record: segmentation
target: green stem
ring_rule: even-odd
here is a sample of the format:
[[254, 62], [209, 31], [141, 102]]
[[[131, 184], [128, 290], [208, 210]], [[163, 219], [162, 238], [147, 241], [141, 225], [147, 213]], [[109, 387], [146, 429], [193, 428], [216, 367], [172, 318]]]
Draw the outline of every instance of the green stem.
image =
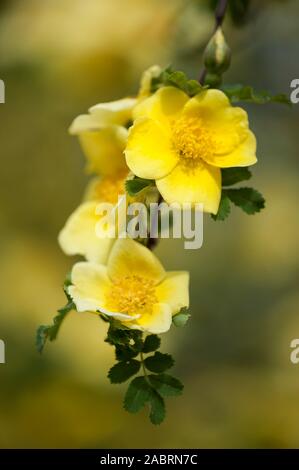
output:
[[144, 357], [142, 352], [140, 352], [141, 364], [143, 372], [145, 379], [148, 383], [149, 385], [150, 383], [147, 373], [146, 368], [144, 362]]
[[[147, 245], [148, 248], [152, 251], [157, 245], [159, 241], [159, 238], [148, 238]], [[162, 201], [163, 203], [163, 199], [161, 195], [159, 195], [158, 202], [158, 206]], [[159, 221], [157, 217], [156, 221], [159, 226]]]

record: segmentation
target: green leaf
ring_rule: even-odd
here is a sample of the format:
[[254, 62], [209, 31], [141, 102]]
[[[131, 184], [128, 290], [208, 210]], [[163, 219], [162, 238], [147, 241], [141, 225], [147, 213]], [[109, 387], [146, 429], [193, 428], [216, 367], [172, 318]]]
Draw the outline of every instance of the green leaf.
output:
[[151, 388], [150, 405], [151, 405], [150, 418], [152, 424], [158, 425], [162, 423], [165, 418], [166, 414], [165, 402], [161, 395], [155, 390]]
[[124, 382], [130, 378], [132, 376], [138, 373], [140, 366], [141, 365], [139, 361], [133, 359], [128, 361], [123, 361], [116, 364], [109, 370], [108, 377], [109, 378], [111, 383], [120, 383]]
[[130, 346], [126, 346], [118, 345], [119, 346], [115, 346], [115, 350], [116, 358], [118, 361], [126, 361], [135, 357], [139, 352], [140, 351], [136, 348]]
[[191, 315], [187, 312], [187, 311], [183, 310], [177, 314], [173, 317], [173, 324], [177, 327], [181, 327], [185, 326]]
[[130, 346], [137, 350], [141, 351], [142, 347], [142, 333], [139, 331], [130, 329], [122, 325], [118, 321], [112, 320], [109, 327], [105, 341], [106, 342], [114, 346]]
[[37, 329], [36, 340], [36, 346], [39, 353], [42, 353], [44, 347], [47, 340], [51, 341], [55, 340], [57, 336], [63, 321], [68, 313], [72, 310], [75, 310], [76, 308], [75, 304], [70, 300], [64, 307], [58, 310], [58, 314], [54, 317], [52, 325], [42, 325]]
[[160, 373], [170, 368], [174, 365], [174, 361], [171, 355], [169, 354], [165, 354], [158, 352], [154, 352], [156, 353], [152, 356], [148, 357], [144, 360], [145, 367], [152, 372]]
[[124, 400], [124, 407], [128, 412], [132, 413], [136, 413], [141, 410], [144, 406], [150, 399], [152, 390], [150, 386], [144, 377], [137, 377], [133, 379], [128, 388]]
[[222, 221], [226, 219], [229, 215], [231, 210], [230, 205], [230, 200], [228, 196], [222, 191], [221, 199], [218, 210], [217, 214], [211, 214], [212, 219], [216, 221]]
[[224, 196], [227, 196], [235, 205], [239, 207], [245, 212], [250, 215], [258, 212], [265, 207], [265, 200], [261, 194], [253, 188], [249, 188], [245, 187], [246, 188], [231, 189], [227, 189], [223, 190]]
[[233, 185], [242, 181], [250, 179], [252, 175], [251, 172], [248, 167], [234, 167], [230, 168], [226, 168], [221, 170], [222, 176], [222, 186], [228, 186]]
[[154, 180], [140, 178], [135, 176], [133, 179], [130, 179], [126, 180], [125, 185], [127, 193], [131, 196], [134, 196], [146, 188], [154, 185]]
[[193, 79], [189, 80], [185, 73], [181, 71], [174, 71], [169, 67], [165, 68], [159, 76], [152, 79], [151, 88], [152, 93], [156, 91], [163, 86], [173, 86], [183, 91], [191, 97], [196, 95], [206, 89], [208, 87], [203, 87], [198, 81]]
[[258, 104], [263, 104], [273, 102], [284, 104], [291, 105], [291, 103], [287, 95], [283, 94], [272, 95], [266, 91], [257, 92], [250, 86], [246, 86], [239, 84], [234, 85], [226, 85], [221, 87], [222, 91], [226, 94], [232, 103], [243, 101], [246, 102], [250, 102]]
[[164, 397], [175, 396], [181, 395], [183, 390], [184, 386], [179, 380], [169, 375], [165, 374], [161, 374], [157, 375], [149, 375], [148, 377], [152, 386]]
[[160, 346], [161, 342], [160, 338], [156, 335], [152, 334], [153, 335], [148, 335], [145, 339], [142, 351], [145, 353], [149, 353], [154, 351], [158, 349]]

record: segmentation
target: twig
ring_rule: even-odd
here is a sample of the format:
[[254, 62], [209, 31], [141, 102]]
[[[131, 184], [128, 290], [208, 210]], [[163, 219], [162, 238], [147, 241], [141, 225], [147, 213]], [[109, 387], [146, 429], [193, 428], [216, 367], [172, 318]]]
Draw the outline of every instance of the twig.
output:
[[[217, 6], [215, 10], [215, 24], [212, 36], [216, 32], [219, 27], [221, 27], [224, 20], [228, 4], [228, 0], [219, 0]], [[199, 81], [203, 86], [205, 81], [206, 73], [207, 72], [205, 67], [202, 68], [199, 78]]]

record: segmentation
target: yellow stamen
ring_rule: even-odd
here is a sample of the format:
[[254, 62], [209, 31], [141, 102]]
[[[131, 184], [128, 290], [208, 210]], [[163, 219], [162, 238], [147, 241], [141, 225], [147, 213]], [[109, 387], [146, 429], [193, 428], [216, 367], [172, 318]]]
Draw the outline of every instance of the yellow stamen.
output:
[[127, 171], [121, 172], [116, 175], [112, 176], [106, 176], [102, 177], [96, 185], [95, 185], [93, 198], [99, 200], [99, 201], [112, 203], [114, 204], [118, 202], [118, 196], [125, 194], [125, 186], [124, 186], [126, 175], [127, 177]]
[[172, 134], [173, 146], [180, 156], [183, 162], [188, 165], [195, 166], [201, 163], [201, 161], [212, 157], [214, 145], [213, 139], [211, 133], [204, 124], [201, 118], [193, 116], [183, 116], [174, 123]]
[[115, 280], [105, 296], [107, 301], [106, 308], [111, 311], [130, 315], [146, 313], [151, 313], [153, 305], [157, 302], [154, 283], [152, 280], [135, 275], [131, 275]]

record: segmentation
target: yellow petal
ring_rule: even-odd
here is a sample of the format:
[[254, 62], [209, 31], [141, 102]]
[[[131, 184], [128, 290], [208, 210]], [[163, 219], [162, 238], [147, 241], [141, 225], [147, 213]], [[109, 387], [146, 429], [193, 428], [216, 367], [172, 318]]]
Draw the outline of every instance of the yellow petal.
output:
[[[183, 115], [189, 117], [196, 117], [211, 140], [212, 157], [227, 154], [233, 151], [247, 138], [248, 132], [248, 117], [246, 111], [238, 107], [232, 107], [227, 97], [220, 90], [208, 90], [191, 99], [184, 108]], [[207, 162], [212, 164], [213, 158], [204, 158]]]
[[153, 311], [149, 314], [144, 314], [138, 319], [134, 323], [142, 330], [154, 334], [160, 334], [165, 332], [169, 330], [171, 326], [172, 322], [172, 315], [170, 306], [166, 304], [162, 303], [158, 303], [153, 306]]
[[68, 131], [73, 135], [77, 135], [87, 131], [99, 130], [104, 127], [111, 125], [125, 126], [128, 122], [132, 120], [132, 111], [137, 101], [135, 98], [125, 98], [120, 100], [104, 103], [97, 104], [89, 109], [89, 114], [81, 115], [75, 118]]
[[114, 240], [109, 238], [105, 238], [99, 239], [96, 235], [95, 228], [99, 218], [95, 213], [97, 205], [97, 202], [86, 202], [82, 204], [72, 213], [58, 237], [59, 244], [64, 252], [68, 255], [74, 255], [79, 254], [85, 256], [87, 260], [103, 263], [107, 261], [109, 252]]
[[130, 129], [125, 153], [127, 164], [133, 173], [142, 178], [155, 179], [165, 176], [175, 167], [178, 161], [178, 156], [171, 146], [171, 137], [166, 128], [161, 126], [159, 123], [149, 119], [138, 119]]
[[105, 303], [106, 293], [109, 288], [111, 283], [107, 274], [107, 268], [103, 265], [91, 262], [80, 262], [75, 264], [72, 270], [71, 277], [72, 285], [68, 287], [68, 292], [75, 304], [77, 309], [79, 312], [88, 311], [98, 311]]
[[181, 204], [186, 203], [190, 203], [194, 205], [196, 203], [203, 203], [203, 211], [215, 214], [217, 213], [221, 196], [221, 174], [220, 169], [211, 166], [202, 162], [198, 167], [186, 167], [182, 162], [167, 176], [156, 181], [157, 188], [166, 202], [170, 204], [176, 202]]
[[207, 90], [200, 93], [192, 98], [188, 100], [184, 107], [183, 113], [192, 114], [196, 113], [200, 111], [202, 112], [206, 110], [214, 112], [227, 107], [231, 107], [230, 101], [227, 97], [222, 91], [215, 89], [210, 89], [212, 90]]
[[97, 196], [98, 188], [101, 183], [101, 177], [96, 176], [96, 177], [91, 178], [87, 184], [83, 197], [83, 201], [94, 201], [98, 199]]
[[185, 271], [180, 271], [176, 272], [167, 272], [166, 277], [156, 288], [156, 295], [160, 303], [168, 304], [171, 308], [172, 315], [174, 315], [180, 311], [181, 309], [189, 306], [189, 273]]
[[240, 167], [253, 165], [257, 162], [256, 153], [256, 139], [254, 135], [251, 131], [247, 131], [247, 138], [236, 148], [232, 152], [225, 155], [215, 155], [209, 162], [211, 165], [222, 168], [235, 167]]
[[127, 131], [124, 127], [118, 126], [109, 126], [97, 131], [89, 131], [79, 134], [79, 138], [83, 151], [87, 157], [88, 163], [87, 168], [89, 172], [94, 172], [105, 175], [110, 175], [125, 169], [126, 168], [126, 164], [123, 152], [126, 144], [127, 136]]
[[134, 108], [133, 113], [134, 119], [141, 118], [147, 118], [159, 121], [169, 128], [171, 121], [179, 115], [189, 98], [184, 92], [174, 87], [162, 87], [158, 91], [148, 98], [143, 100]]
[[143, 72], [141, 79], [140, 87], [138, 95], [138, 99], [142, 99], [151, 95], [151, 89], [152, 79], [157, 77], [161, 74], [162, 70], [160, 66], [158, 65], [153, 65]]
[[138, 319], [140, 316], [140, 314], [132, 315], [125, 314], [120, 312], [114, 312], [110, 310], [105, 307], [100, 306], [98, 310], [108, 316], [109, 316], [126, 323], [126, 326], [130, 327], [131, 326], [127, 323], [130, 322], [131, 324], [132, 320]]
[[85, 115], [80, 115], [75, 118], [71, 125], [69, 129], [69, 133], [72, 135], [79, 135], [80, 133], [99, 130], [101, 126], [100, 126], [98, 121], [95, 116], [91, 116], [90, 114], [83, 114]]
[[163, 267], [157, 258], [149, 249], [137, 242], [131, 239], [118, 239], [113, 246], [108, 261], [108, 273], [111, 279], [118, 279], [127, 276], [137, 275], [144, 278], [153, 280], [158, 284], [165, 276], [165, 272]]
[[115, 124], [125, 126], [128, 122], [132, 120], [132, 111], [137, 101], [133, 98], [126, 98], [110, 102], [97, 104], [89, 109], [90, 114], [102, 125]]
[[249, 129], [248, 122], [248, 117], [246, 111], [238, 107], [230, 107], [219, 111], [206, 120], [208, 128], [213, 135], [214, 151], [215, 156], [228, 154], [238, 147], [248, 136]]

